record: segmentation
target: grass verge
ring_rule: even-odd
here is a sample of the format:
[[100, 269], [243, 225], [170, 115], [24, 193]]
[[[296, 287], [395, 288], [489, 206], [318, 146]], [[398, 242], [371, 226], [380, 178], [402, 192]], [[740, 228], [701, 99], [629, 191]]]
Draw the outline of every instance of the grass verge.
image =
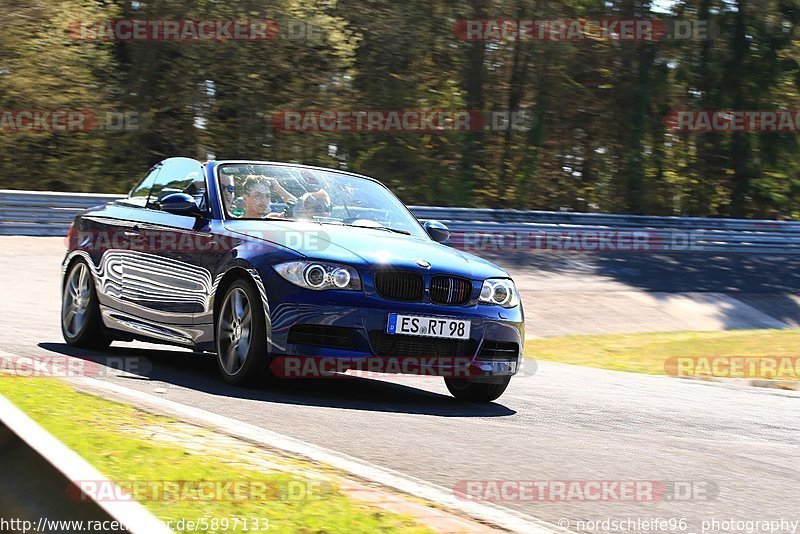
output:
[[[785, 358], [800, 357], [800, 330], [733, 330], [731, 331], [646, 333], [611, 335], [568, 336], [530, 340], [525, 343], [525, 356], [536, 359], [605, 369], [661, 375], [668, 374], [665, 363], [671, 358], [685, 357], [696, 358], [734, 357], [753, 358]], [[777, 376], [783, 379], [799, 379], [796, 372], [788, 376]]]
[[[192, 521], [206, 517], [208, 528], [192, 532], [252, 532], [263, 529], [265, 522], [261, 521], [258, 529], [253, 529], [253, 519], [267, 518], [270, 532], [312, 533], [391, 532], [414, 533], [431, 532], [412, 518], [391, 513], [353, 500], [339, 492], [330, 470], [307, 461], [235, 443], [208, 430], [181, 423], [171, 418], [148, 414], [132, 407], [78, 392], [59, 380], [48, 378], [19, 378], [0, 375], [0, 392], [57, 438], [114, 481], [124, 485], [136, 481], [190, 481], [195, 483], [229, 481], [241, 482], [247, 487], [271, 487], [261, 500], [252, 498], [253, 493], [245, 493], [245, 499], [208, 499], [196, 492], [181, 492], [181, 499], [148, 498], [142, 504], [161, 520], [169, 522], [176, 532], [189, 532], [175, 527], [180, 520]], [[234, 529], [233, 518], [250, 519], [247, 531], [240, 520]], [[218, 520], [217, 528], [211, 528], [214, 517]], [[222, 519], [227, 519], [227, 529], [223, 527]], [[216, 495], [233, 495], [222, 491]]]

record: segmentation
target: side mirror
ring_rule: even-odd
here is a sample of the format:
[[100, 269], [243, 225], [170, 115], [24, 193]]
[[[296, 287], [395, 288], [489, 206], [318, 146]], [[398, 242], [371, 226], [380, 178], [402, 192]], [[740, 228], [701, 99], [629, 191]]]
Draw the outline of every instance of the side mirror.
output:
[[184, 193], [172, 193], [161, 199], [159, 203], [161, 210], [170, 213], [177, 215], [199, 217], [203, 217], [204, 213], [197, 205], [193, 197]]
[[450, 233], [449, 229], [442, 223], [438, 221], [429, 220], [424, 223], [423, 226], [426, 231], [431, 238], [432, 239], [437, 242], [443, 242], [449, 239]]

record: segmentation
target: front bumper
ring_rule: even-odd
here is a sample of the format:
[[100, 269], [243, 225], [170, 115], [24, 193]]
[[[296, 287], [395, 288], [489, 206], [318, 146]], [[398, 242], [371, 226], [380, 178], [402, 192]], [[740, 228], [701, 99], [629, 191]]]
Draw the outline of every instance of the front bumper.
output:
[[[329, 302], [281, 304], [270, 310], [271, 325], [270, 352], [283, 365], [325, 373], [333, 368], [339, 371], [350, 369], [361, 371], [449, 376], [463, 378], [498, 377], [513, 376], [519, 369], [524, 337], [524, 324], [521, 318], [521, 311], [499, 309], [495, 306], [477, 306], [458, 308], [418, 303], [382, 302], [377, 306], [367, 298], [361, 305], [337, 305]], [[469, 340], [460, 341], [412, 336], [386, 334], [389, 313], [469, 319], [471, 324]], [[297, 336], [299, 330], [315, 334], [310, 336]], [[316, 359], [317, 363], [300, 362], [304, 359]], [[349, 345], [342, 341], [345, 337], [349, 337]], [[500, 318], [499, 313], [505, 314], [507, 318]]]

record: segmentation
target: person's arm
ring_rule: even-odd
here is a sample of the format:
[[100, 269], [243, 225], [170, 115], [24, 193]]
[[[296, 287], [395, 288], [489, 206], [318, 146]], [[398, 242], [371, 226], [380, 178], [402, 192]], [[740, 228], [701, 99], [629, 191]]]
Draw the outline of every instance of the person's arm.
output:
[[271, 184], [274, 191], [278, 193], [278, 194], [285, 203], [289, 204], [293, 204], [297, 202], [297, 198], [289, 192], [279, 183], [277, 179], [271, 177]]

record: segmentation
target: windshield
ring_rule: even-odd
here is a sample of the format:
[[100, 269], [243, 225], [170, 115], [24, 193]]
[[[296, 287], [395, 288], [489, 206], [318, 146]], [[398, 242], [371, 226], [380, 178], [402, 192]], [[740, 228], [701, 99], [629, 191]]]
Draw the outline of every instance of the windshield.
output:
[[310, 220], [324, 224], [337, 224], [382, 229], [427, 238], [427, 233], [405, 207], [388, 189], [374, 181], [332, 171], [270, 164], [234, 163], [219, 165], [217, 174], [226, 218], [252, 220], [263, 219]]

